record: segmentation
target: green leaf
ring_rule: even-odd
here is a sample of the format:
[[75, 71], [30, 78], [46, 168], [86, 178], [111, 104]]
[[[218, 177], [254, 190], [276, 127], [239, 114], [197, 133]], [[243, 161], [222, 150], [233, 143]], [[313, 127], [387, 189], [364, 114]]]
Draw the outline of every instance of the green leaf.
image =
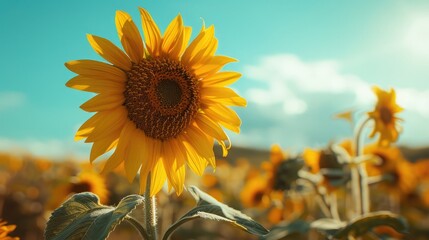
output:
[[408, 233], [408, 224], [404, 218], [396, 214], [392, 213], [388, 211], [378, 211], [380, 212], [375, 212], [367, 214], [358, 218], [354, 220], [345, 227], [335, 233], [334, 236], [336, 238], [341, 238], [339, 239], [347, 238], [350, 234], [356, 237], [362, 235], [368, 232], [373, 228], [379, 226], [390, 226], [398, 232], [404, 234]]
[[298, 219], [294, 221], [289, 223], [284, 223], [274, 226], [267, 235], [264, 236], [260, 239], [269, 240], [276, 240], [285, 238], [290, 236], [291, 237], [296, 235], [294, 234], [304, 234], [308, 233], [310, 228], [310, 224], [307, 222], [303, 220]]
[[168, 229], [163, 238], [164, 240], [168, 238], [174, 230], [184, 223], [191, 220], [198, 218], [220, 221], [224, 221], [232, 224], [237, 227], [241, 228], [243, 230], [255, 235], [260, 236], [266, 235], [269, 231], [248, 216], [244, 214], [239, 211], [219, 202], [215, 199], [194, 186], [187, 188], [197, 202], [197, 206], [192, 209], [181, 218]]
[[143, 197], [138, 195], [129, 195], [122, 199], [116, 208], [114, 207], [102, 205], [99, 202], [99, 198], [94, 193], [87, 192], [74, 195], [53, 212], [48, 222], [45, 231], [45, 239], [50, 240], [74, 239], [97, 240], [106, 239], [112, 230], [139, 204], [143, 203]]

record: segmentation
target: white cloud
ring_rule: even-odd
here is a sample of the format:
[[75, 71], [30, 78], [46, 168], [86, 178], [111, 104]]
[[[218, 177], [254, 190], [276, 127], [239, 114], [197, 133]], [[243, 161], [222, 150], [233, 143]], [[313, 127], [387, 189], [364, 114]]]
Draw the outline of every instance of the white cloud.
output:
[[[290, 115], [294, 115], [304, 113], [307, 109], [309, 100], [302, 96], [317, 93], [332, 97], [332, 94], [348, 94], [354, 97], [355, 101], [350, 103], [350, 106], [369, 106], [374, 103], [375, 97], [371, 89], [373, 84], [369, 83], [354, 75], [342, 73], [340, 62], [332, 60], [323, 60], [311, 62], [307, 62], [292, 54], [281, 54], [263, 57], [259, 65], [253, 66], [246, 66], [244, 70], [245, 74], [248, 78], [253, 79], [266, 85], [266, 87], [254, 88], [249, 89], [246, 93], [246, 97], [257, 104], [266, 106], [282, 103], [284, 112]], [[409, 111], [417, 112], [424, 116], [429, 116], [429, 89], [395, 88], [394, 86], [380, 86], [385, 89], [390, 87], [394, 87], [397, 92], [398, 103]]]
[[407, 27], [404, 36], [404, 42], [406, 47], [413, 53], [417, 55], [424, 56], [429, 56], [429, 16], [425, 15], [421, 15], [423, 16], [418, 16], [413, 19]]
[[17, 92], [11, 92], [7, 91], [9, 92], [0, 92], [0, 111], [7, 109], [18, 107], [24, 104], [25, 100], [25, 96], [23, 93]]
[[337, 94], [349, 92], [355, 94], [357, 103], [367, 103], [370, 99], [371, 92], [368, 84], [356, 76], [348, 74], [344, 74], [340, 72], [340, 64], [336, 61], [330, 60], [326, 60], [311, 62], [305, 62], [295, 55], [289, 54], [278, 54], [280, 55], [268, 56], [263, 58], [259, 65], [245, 67], [245, 75], [250, 78], [267, 84], [267, 89], [255, 88], [249, 89], [246, 94], [249, 100], [262, 105], [270, 105], [278, 103], [283, 104], [283, 110], [288, 114], [300, 114], [305, 112], [307, 108], [307, 102], [296, 95], [302, 93], [316, 93]]
[[[371, 111], [377, 98], [372, 91], [373, 84], [352, 74], [343, 72], [340, 62], [331, 60], [311, 61], [305, 61], [292, 54], [281, 54], [263, 57], [257, 65], [246, 66], [243, 75], [254, 82], [247, 90], [244, 95], [250, 102], [248, 110], [252, 112], [246, 116], [243, 122], [251, 122], [244, 126], [243, 131], [236, 139], [240, 143], [245, 145], [266, 147], [273, 143], [280, 143], [293, 148], [323, 144], [336, 137], [345, 137], [350, 135], [352, 130], [346, 125], [332, 121], [332, 114], [353, 107], [362, 116], [365, 111]], [[400, 144], [427, 144], [427, 128], [421, 130], [421, 126], [425, 126], [429, 116], [429, 88], [415, 88], [410, 81], [408, 86], [397, 87], [385, 84], [378, 86], [388, 91], [392, 86], [396, 91], [398, 104], [406, 110], [398, 116], [406, 120], [402, 123], [404, 130], [400, 138]]]
[[28, 153], [36, 156], [47, 157], [55, 159], [62, 159], [72, 157], [80, 159], [88, 158], [89, 154], [89, 148], [88, 144], [81, 144], [71, 141], [73, 140], [68, 141], [58, 140], [59, 139], [42, 140], [30, 139], [20, 140], [5, 138], [0, 138], [0, 151], [15, 153]]
[[417, 112], [423, 116], [425, 117], [429, 117], [429, 89], [424, 90], [420, 90], [409, 88], [405, 88], [401, 89], [397, 89], [397, 103], [408, 111], [412, 111]]

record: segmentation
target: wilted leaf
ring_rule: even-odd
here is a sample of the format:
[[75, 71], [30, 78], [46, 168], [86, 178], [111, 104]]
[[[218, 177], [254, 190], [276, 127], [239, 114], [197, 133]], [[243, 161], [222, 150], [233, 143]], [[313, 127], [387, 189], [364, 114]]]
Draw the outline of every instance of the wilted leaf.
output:
[[341, 238], [339, 239], [345, 238], [350, 235], [356, 236], [360, 236], [366, 233], [375, 227], [380, 226], [389, 226], [396, 230], [397, 232], [401, 233], [406, 234], [408, 230], [408, 226], [406, 220], [400, 216], [387, 211], [376, 212], [370, 213], [356, 219], [349, 224], [344, 228], [335, 233], [334, 236], [336, 238]]
[[344, 222], [330, 218], [321, 218], [323, 219], [319, 219], [311, 223], [311, 228], [315, 229], [323, 233], [328, 235], [332, 235], [336, 233], [339, 230], [345, 227], [347, 224]]
[[266, 235], [269, 231], [248, 216], [224, 204], [219, 202], [212, 197], [202, 191], [193, 185], [188, 189], [194, 198], [197, 202], [197, 206], [192, 209], [169, 228], [165, 234], [163, 239], [168, 239], [169, 235], [178, 227], [182, 224], [193, 219], [200, 218], [228, 222], [252, 234], [260, 236]]
[[268, 240], [276, 240], [285, 238], [294, 234], [307, 234], [310, 228], [310, 224], [308, 222], [299, 219], [294, 221], [293, 222], [280, 224], [273, 227], [268, 234], [261, 238], [261, 239]]
[[45, 232], [45, 239], [51, 240], [74, 239], [94, 240], [105, 239], [114, 228], [139, 204], [143, 202], [143, 197], [138, 195], [129, 195], [121, 200], [117, 207], [106, 206], [99, 203], [99, 198], [94, 193], [86, 192], [74, 195], [53, 212], [47, 224]]

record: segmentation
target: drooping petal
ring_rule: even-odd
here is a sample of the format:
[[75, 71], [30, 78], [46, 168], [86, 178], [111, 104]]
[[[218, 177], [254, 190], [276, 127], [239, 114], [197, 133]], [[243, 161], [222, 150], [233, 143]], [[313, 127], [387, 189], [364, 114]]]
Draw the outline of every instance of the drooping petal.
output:
[[101, 120], [103, 117], [103, 113], [100, 112], [95, 114], [86, 121], [78, 130], [75, 135], [75, 141], [77, 141], [85, 138], [93, 131], [95, 127], [97, 122]]
[[135, 124], [130, 121], [128, 121], [125, 125], [120, 134], [118, 144], [114, 152], [110, 158], [106, 161], [106, 163], [103, 168], [101, 173], [104, 174], [113, 170], [120, 165], [120, 163], [124, 161], [124, 159], [127, 159], [127, 149], [131, 140], [132, 133], [136, 130], [134, 125]]
[[178, 195], [179, 195], [183, 192], [184, 188], [185, 181], [186, 171], [185, 165], [179, 166], [175, 173], [176, 178], [175, 178], [177, 183], [176, 184], [177, 187], [175, 187], [176, 193]]
[[65, 66], [71, 71], [84, 76], [93, 78], [98, 79], [102, 79], [122, 83], [126, 81], [127, 77], [124, 71], [112, 65], [105, 63], [97, 61], [91, 60], [76, 60], [65, 63]]
[[228, 137], [219, 125], [204, 114], [199, 113], [195, 118], [196, 123], [201, 130], [208, 135], [213, 137], [217, 139], [219, 141], [228, 140]]
[[110, 134], [123, 128], [124, 124], [128, 121], [126, 108], [119, 107], [112, 110], [102, 112], [104, 116], [101, 120], [97, 122], [94, 129], [88, 136], [85, 142], [95, 142], [101, 140], [110, 135]]
[[145, 41], [146, 47], [151, 56], [157, 56], [160, 54], [161, 40], [161, 36], [160, 31], [158, 27], [154, 21], [151, 16], [145, 9], [141, 8], [139, 8], [142, 20], [142, 24], [143, 32], [145, 37]]
[[219, 122], [222, 125], [232, 131], [239, 133], [240, 129], [241, 121], [239, 117], [236, 112], [227, 107], [220, 104], [216, 104], [218, 105], [211, 105], [204, 109], [204, 111], [209, 117], [215, 121]]
[[210, 138], [201, 131], [197, 126], [193, 125], [192, 125], [187, 129], [187, 133], [185, 136], [186, 141], [183, 143], [189, 143], [189, 145], [193, 147], [198, 154], [213, 166], [214, 166], [214, 154], [212, 146], [213, 146], [213, 139], [211, 136]]
[[167, 177], [169, 182], [175, 189], [179, 189], [181, 187], [178, 185], [178, 181], [176, 173], [177, 167], [177, 163], [176, 159], [175, 154], [171, 145], [171, 141], [175, 141], [173, 140], [168, 140], [170, 141], [165, 141], [164, 140], [162, 150], [163, 148], [163, 162]]
[[166, 174], [164, 165], [161, 157], [160, 155], [153, 169], [153, 171], [151, 175], [151, 188], [150, 195], [153, 196], [161, 190], [166, 180], [167, 176]]
[[93, 143], [90, 154], [90, 161], [91, 163], [100, 156], [105, 153], [116, 147], [118, 142], [120, 133], [119, 128], [118, 130], [110, 134], [110, 135], [103, 139]]
[[118, 34], [123, 47], [125, 51], [134, 63], [138, 63], [144, 56], [144, 48], [141, 36], [138, 29], [133, 21], [131, 17], [128, 13], [121, 11], [116, 12], [115, 22]]
[[145, 139], [144, 135], [139, 129], [135, 129], [133, 133], [132, 134], [132, 140], [128, 149], [128, 158], [125, 160], [124, 165], [128, 181], [131, 182], [133, 181], [137, 173], [141, 166], [143, 156], [144, 157], [148, 155], [144, 153], [147, 151], [147, 146], [145, 146]]
[[193, 172], [200, 176], [203, 174], [206, 167], [208, 163], [207, 160], [200, 156], [198, 152], [195, 149], [189, 142], [184, 142], [183, 145], [185, 147], [187, 156], [187, 163]]
[[131, 62], [127, 55], [121, 50], [107, 39], [96, 36], [87, 33], [87, 37], [90, 44], [94, 50], [96, 52], [102, 57], [114, 65], [122, 69], [127, 71], [131, 69]]

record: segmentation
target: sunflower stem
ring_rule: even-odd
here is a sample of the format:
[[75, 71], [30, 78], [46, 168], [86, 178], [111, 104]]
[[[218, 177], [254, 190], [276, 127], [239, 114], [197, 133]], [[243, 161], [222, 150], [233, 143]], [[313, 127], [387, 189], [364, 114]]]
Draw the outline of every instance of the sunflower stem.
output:
[[155, 196], [150, 196], [151, 176], [151, 175], [150, 171], [147, 177], [146, 187], [144, 195], [145, 201], [145, 219], [146, 229], [148, 233], [149, 240], [157, 240], [158, 236], [157, 235], [157, 220], [156, 201]]
[[[352, 190], [355, 201], [355, 210], [358, 216], [359, 215], [369, 212], [370, 206], [368, 180], [368, 178], [365, 166], [365, 162], [354, 162], [352, 165]], [[362, 141], [361, 137], [364, 129], [366, 125], [372, 118], [366, 118], [358, 127], [355, 133], [354, 146], [354, 151], [355, 159], [363, 154], [363, 149], [361, 145]]]
[[149, 239], [148, 233], [146, 231], [139, 221], [130, 216], [127, 216], [125, 219], [138, 231], [143, 238], [144, 240]]

